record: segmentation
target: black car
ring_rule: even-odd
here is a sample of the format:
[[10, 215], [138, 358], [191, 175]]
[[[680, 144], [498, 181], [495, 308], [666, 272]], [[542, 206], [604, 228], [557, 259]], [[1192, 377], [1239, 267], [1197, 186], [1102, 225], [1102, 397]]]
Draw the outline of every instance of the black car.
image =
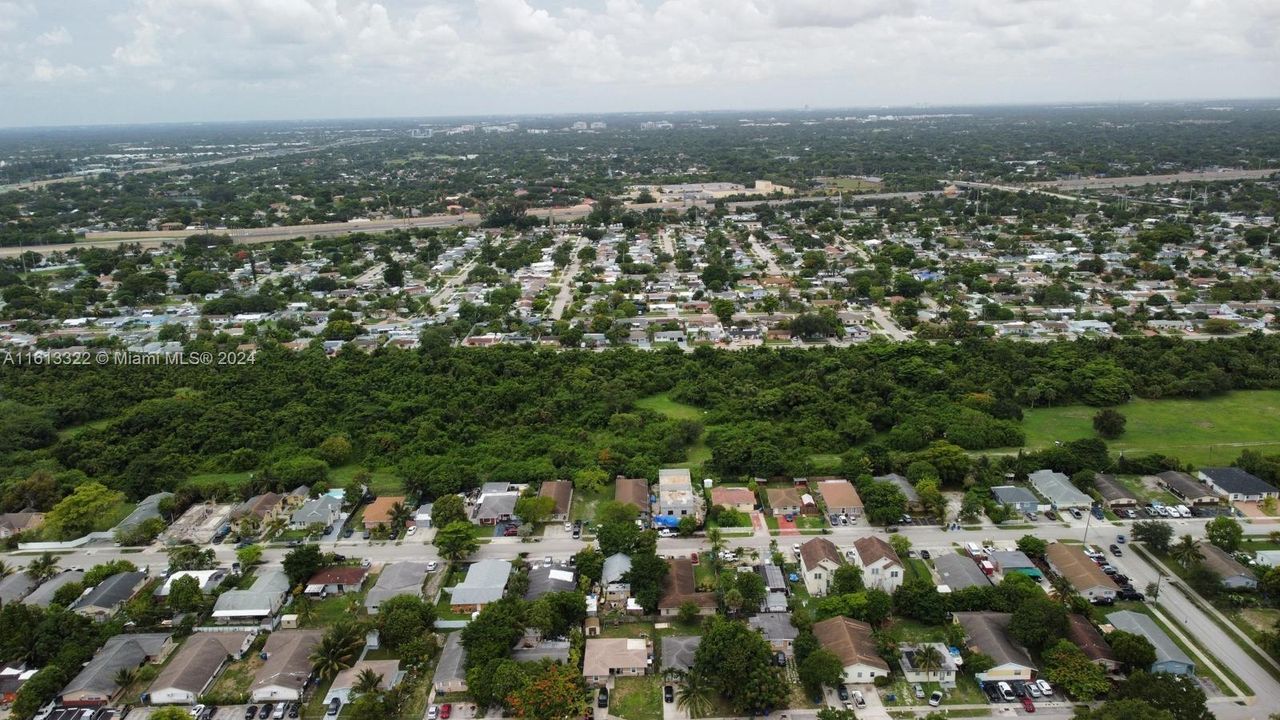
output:
[[344, 562], [348, 560], [347, 556], [340, 554], [334, 554], [332, 559], [336, 562]]
[[786, 656], [784, 652], [779, 651], [775, 653], [774, 660], [775, 664], [780, 667], [785, 667], [787, 663], [786, 660]]
[[272, 703], [269, 702], [262, 705], [259, 711], [259, 720], [265, 720], [270, 717], [274, 708]]
[[300, 706], [298, 702], [294, 702], [290, 704], [288, 715], [289, 718], [299, 718]]
[[664, 688], [664, 698], [665, 702], [670, 703], [674, 701], [674, 690], [672, 685], [665, 685]]
[[599, 692], [597, 704], [598, 708], [608, 708], [609, 694], [607, 688], [601, 688]]
[[1115, 556], [1119, 557], [1123, 555], [1121, 548], [1116, 544], [1111, 544], [1109, 547], [1110, 552]]
[[841, 701], [849, 701], [849, 694], [847, 688], [843, 685], [839, 685], [841, 686], [837, 686], [837, 695]]
[[920, 550], [920, 558], [926, 560], [931, 559], [931, 555], [930, 551], [926, 550]]
[[1022, 683], [1013, 683], [1012, 685], [1015, 696], [1020, 698], [1028, 695]]
[[342, 534], [342, 538], [350, 538], [354, 532], [354, 528], [350, 527], [346, 527]]
[[257, 707], [254, 705], [249, 705], [245, 711], [245, 716], [244, 716], [246, 720], [252, 720], [256, 717], [257, 711]]
[[371, 531], [367, 529], [363, 532], [362, 538], [363, 536], [363, 539], [367, 540], [371, 538]]
[[342, 703], [340, 699], [335, 697], [330, 702], [326, 714], [329, 716], [335, 716], [339, 713]]
[[576, 528], [572, 532], [572, 538], [576, 540], [576, 539], [580, 539], [581, 535], [581, 530]]

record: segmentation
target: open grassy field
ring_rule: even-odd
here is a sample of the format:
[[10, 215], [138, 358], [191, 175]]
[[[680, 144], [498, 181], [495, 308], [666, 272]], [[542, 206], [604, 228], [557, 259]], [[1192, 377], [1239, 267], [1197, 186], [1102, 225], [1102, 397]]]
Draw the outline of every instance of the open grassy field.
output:
[[[1126, 432], [1119, 438], [1108, 443], [1113, 452], [1165, 454], [1199, 466], [1226, 465], [1236, 458], [1243, 449], [1251, 449], [1266, 453], [1280, 452], [1280, 437], [1275, 433], [1280, 424], [1280, 391], [1260, 390], [1235, 392], [1204, 400], [1171, 399], [1167, 400], [1135, 400], [1117, 408], [1127, 419]], [[1083, 406], [1032, 409], [1025, 412], [1022, 424], [1026, 434], [1028, 448], [1050, 447], [1055, 441], [1066, 441], [1095, 436], [1091, 421], [1098, 408]]]
[[657, 676], [650, 675], [641, 677], [620, 677], [615, 680], [615, 688], [610, 700], [610, 713], [626, 720], [659, 720], [663, 717], [661, 680]]
[[[654, 411], [675, 419], [702, 420], [705, 411], [690, 405], [684, 404], [673, 400], [668, 393], [660, 393], [640, 399], [636, 403], [637, 407]], [[668, 467], [690, 467], [707, 463], [711, 458], [711, 452], [703, 439], [699, 439], [697, 443], [690, 447], [685, 462], [672, 465]], [[704, 438], [706, 433], [707, 427], [704, 431]]]

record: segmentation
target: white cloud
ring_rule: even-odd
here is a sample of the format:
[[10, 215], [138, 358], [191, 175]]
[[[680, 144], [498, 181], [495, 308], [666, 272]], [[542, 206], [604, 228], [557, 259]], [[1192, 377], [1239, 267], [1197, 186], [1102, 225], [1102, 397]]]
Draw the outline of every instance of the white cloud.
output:
[[36, 44], [48, 47], [55, 46], [67, 45], [71, 43], [73, 39], [69, 31], [64, 26], [59, 26], [38, 35], [36, 39]]
[[44, 58], [36, 59], [31, 69], [30, 77], [33, 81], [41, 83], [49, 83], [66, 80], [80, 80], [86, 78], [89, 73], [83, 68], [74, 64], [67, 64], [57, 65]]

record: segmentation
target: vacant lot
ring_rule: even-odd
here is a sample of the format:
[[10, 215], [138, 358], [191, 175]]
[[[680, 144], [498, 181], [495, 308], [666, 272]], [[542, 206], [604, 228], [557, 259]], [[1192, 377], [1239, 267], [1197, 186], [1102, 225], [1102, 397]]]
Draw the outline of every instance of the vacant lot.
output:
[[[705, 412], [696, 407], [678, 402], [672, 399], [668, 393], [660, 393], [640, 399], [636, 403], [637, 407], [654, 411], [674, 419], [701, 420]], [[673, 465], [669, 467], [690, 467], [707, 463], [711, 458], [711, 453], [704, 440], [707, 428], [703, 430], [705, 435], [689, 448], [686, 462]]]
[[[1113, 451], [1129, 453], [1162, 453], [1199, 466], [1230, 463], [1246, 448], [1269, 454], [1280, 451], [1280, 439], [1274, 431], [1280, 424], [1280, 390], [1235, 392], [1205, 400], [1135, 400], [1116, 409], [1127, 417], [1126, 433], [1108, 444]], [[1098, 408], [1082, 406], [1031, 409], [1025, 412], [1023, 423], [1029, 448], [1049, 447], [1056, 441], [1066, 441], [1095, 436], [1091, 421]]]
[[657, 676], [650, 675], [641, 677], [625, 677], [616, 679], [614, 692], [610, 700], [610, 713], [626, 720], [659, 720], [663, 717], [661, 681]]

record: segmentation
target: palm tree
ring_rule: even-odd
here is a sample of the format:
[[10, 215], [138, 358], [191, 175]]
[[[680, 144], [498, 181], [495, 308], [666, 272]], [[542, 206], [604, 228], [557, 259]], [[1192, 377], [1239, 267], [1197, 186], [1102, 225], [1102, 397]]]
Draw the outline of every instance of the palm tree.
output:
[[135, 668], [121, 667], [115, 674], [113, 680], [117, 686], [122, 689], [128, 688], [137, 679], [138, 673]]
[[706, 537], [710, 545], [713, 555], [718, 556], [719, 552], [724, 548], [724, 542], [721, 529], [713, 527], [706, 530]]
[[404, 530], [413, 516], [412, 511], [402, 502], [398, 501], [392, 505], [388, 512], [388, 516], [390, 520], [392, 528], [398, 532]]
[[682, 708], [693, 717], [706, 716], [712, 711], [715, 691], [708, 679], [701, 673], [690, 670], [682, 674], [676, 694], [676, 700], [678, 707]]
[[7, 577], [13, 573], [13, 569], [2, 560], [0, 560], [0, 579]]
[[352, 692], [358, 694], [365, 694], [375, 692], [379, 689], [384, 677], [371, 668], [364, 668], [358, 675], [352, 687]]
[[307, 625], [313, 617], [313, 609], [310, 597], [304, 593], [300, 593], [296, 595], [293, 605], [293, 609], [297, 616], [300, 625]]
[[288, 520], [282, 516], [275, 516], [265, 526], [263, 535], [267, 537], [273, 537], [285, 531], [288, 525]]
[[1169, 552], [1171, 557], [1185, 567], [1199, 559], [1199, 544], [1191, 535], [1187, 534], [1181, 537], [1178, 543], [1172, 546]]
[[1050, 578], [1051, 596], [1057, 601], [1064, 604], [1069, 603], [1074, 591], [1069, 581], [1065, 578], [1059, 575], [1055, 575]]
[[31, 562], [26, 569], [27, 574], [38, 582], [42, 582], [58, 573], [58, 558], [51, 553], [47, 552], [42, 555]]
[[312, 653], [310, 658], [317, 674], [323, 679], [330, 679], [343, 670], [352, 666], [364, 644], [363, 633], [355, 623], [348, 620], [341, 620], [330, 628]]
[[929, 673], [935, 672], [942, 666], [943, 658], [936, 646], [932, 645], [925, 645], [920, 647], [915, 651], [912, 664], [920, 670], [925, 672], [927, 678]]

